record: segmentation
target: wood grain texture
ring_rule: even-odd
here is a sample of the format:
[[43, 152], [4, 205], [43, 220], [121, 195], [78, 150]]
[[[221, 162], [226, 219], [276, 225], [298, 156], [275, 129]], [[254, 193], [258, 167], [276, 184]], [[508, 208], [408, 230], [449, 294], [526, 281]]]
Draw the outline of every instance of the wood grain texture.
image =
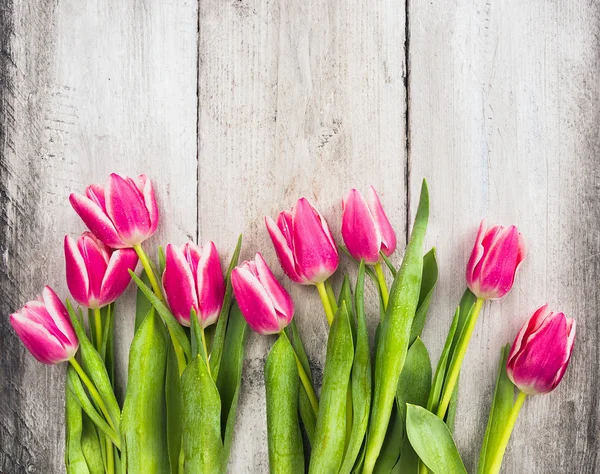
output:
[[[279, 277], [283, 277], [263, 222], [263, 215], [275, 216], [281, 209], [291, 207], [300, 196], [308, 196], [326, 217], [335, 236], [339, 238], [341, 199], [352, 185], [365, 191], [368, 184], [374, 184], [381, 193], [390, 217], [401, 233], [399, 241], [402, 246], [405, 223], [405, 130], [404, 50], [404, 8], [400, 2], [353, 0], [349, 2], [309, 1], [245, 1], [226, 2], [208, 0], [200, 3], [199, 134], [199, 193], [200, 241], [214, 240], [223, 253], [230, 253], [238, 233], [244, 232], [243, 258], [252, 258], [257, 251], [262, 252]], [[248, 351], [241, 403], [230, 464], [230, 472], [268, 472], [263, 364], [273, 339], [252, 335]], [[321, 372], [326, 350], [327, 325], [315, 288], [291, 285], [284, 277], [285, 286], [291, 291], [297, 306], [296, 317], [318, 378]], [[375, 321], [378, 312], [371, 306], [371, 321]]]
[[[1, 139], [0, 194], [2, 201], [0, 225], [1, 266], [0, 301], [0, 336], [2, 351], [0, 363], [0, 473], [63, 473], [63, 398], [64, 366], [42, 366], [27, 353], [9, 325], [7, 315], [38, 294], [46, 283], [66, 297], [62, 243], [65, 234], [78, 235], [85, 228], [67, 202], [70, 191], [83, 192], [86, 183], [103, 182], [111, 171], [127, 174], [148, 173], [156, 185], [162, 216], [160, 230], [147, 247], [155, 250], [157, 242], [195, 238], [197, 230], [196, 188], [196, 147], [197, 5], [194, 1], [177, 3], [98, 1], [37, 1], [25, 2], [0, 2], [0, 24], [2, 53], [0, 57]], [[133, 334], [133, 288], [118, 305], [116, 327], [119, 392], [124, 390], [128, 348]]]
[[431, 183], [432, 211], [429, 241], [437, 244], [440, 263], [440, 282], [424, 337], [436, 360], [451, 318], [451, 307], [457, 303], [464, 288], [463, 275], [479, 219], [486, 216], [492, 222], [517, 225], [528, 241], [529, 254], [512, 293], [500, 302], [487, 303], [472, 340], [462, 374], [456, 432], [458, 445], [470, 473], [474, 471], [491, 401], [500, 346], [511, 341], [522, 324], [536, 308], [545, 302], [577, 320], [577, 338], [571, 366], [556, 392], [526, 401], [505, 458], [504, 473], [600, 473], [599, 447], [598, 350], [598, 257], [600, 206], [598, 188], [600, 176], [598, 127], [600, 90], [597, 81], [600, 65], [598, 34], [600, 8], [593, 2], [488, 2], [478, 6], [461, 0], [448, 2], [410, 2], [409, 29], [410, 168], [412, 195], [417, 196], [419, 177], [426, 176]]

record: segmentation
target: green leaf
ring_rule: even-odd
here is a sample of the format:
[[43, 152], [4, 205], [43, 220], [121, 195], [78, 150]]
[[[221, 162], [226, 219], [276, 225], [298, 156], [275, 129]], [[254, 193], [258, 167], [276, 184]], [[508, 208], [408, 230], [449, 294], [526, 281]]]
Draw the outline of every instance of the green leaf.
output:
[[420, 336], [424, 327], [428, 311], [433, 293], [438, 280], [438, 268], [436, 258], [436, 251], [434, 246], [423, 258], [423, 268], [418, 307], [414, 318], [411, 330], [410, 344], [413, 344], [416, 338]]
[[457, 408], [458, 400], [459, 385], [458, 381], [452, 393], [444, 421], [445, 421], [451, 433], [454, 433], [454, 428]]
[[427, 405], [427, 409], [433, 412], [437, 411], [440, 400], [444, 381], [449, 360], [449, 354], [452, 342], [455, 335], [460, 314], [460, 307], [457, 307], [447, 336], [446, 341], [436, 368], [431, 390]]
[[120, 445], [120, 440], [118, 434], [114, 431], [97, 411], [93, 404], [90, 400], [75, 369], [74, 370], [70, 365], [67, 370], [67, 381], [68, 389], [74, 394], [82, 409], [102, 432], [108, 436], [115, 445]]
[[170, 311], [162, 301], [153, 293], [152, 289], [145, 284], [130, 270], [129, 272], [132, 278], [152, 304], [158, 313], [158, 314], [167, 327], [169, 331], [176, 339], [184, 352], [187, 359], [191, 359], [191, 345], [182, 327], [178, 322]]
[[413, 319], [418, 305], [423, 267], [422, 249], [429, 216], [429, 197], [425, 179], [421, 189], [421, 195], [411, 236], [400, 268], [394, 279], [385, 316], [381, 324], [376, 354], [373, 401], [368, 436], [368, 443], [365, 458], [364, 473], [368, 474], [372, 472], [384, 441], [394, 402], [399, 377], [402, 371], [409, 345]]
[[114, 304], [110, 304], [102, 308], [102, 318], [104, 322], [103, 329], [103, 334], [100, 354], [105, 364], [109, 377], [110, 381], [114, 384], [114, 321]]
[[396, 406], [392, 409], [392, 412], [383, 445], [373, 471], [376, 474], [389, 474], [399, 459], [404, 435], [404, 421]]
[[426, 409], [415, 405], [407, 404], [407, 434], [411, 444], [417, 454], [427, 467], [435, 474], [467, 474], [466, 470], [447, 426], [441, 419]]
[[500, 438], [507, 421], [513, 405], [514, 397], [514, 386], [508, 377], [506, 370], [506, 365], [511, 345], [507, 345], [502, 348], [493, 400], [481, 450], [478, 468], [478, 473], [482, 474], [490, 472], [490, 466], [491, 458], [495, 452], [499, 444]]
[[337, 306], [338, 307], [345, 303], [349, 314], [349, 318], [352, 330], [353, 341], [356, 339], [356, 322], [354, 306], [354, 302], [349, 276], [346, 274], [343, 279], [342, 287], [341, 287], [338, 299]]
[[90, 474], [81, 445], [82, 432], [83, 428], [82, 413], [81, 407], [72, 391], [67, 385], [65, 392], [65, 463], [67, 474]]
[[348, 388], [354, 355], [352, 335], [348, 312], [344, 302], [336, 314], [329, 333], [321, 396], [310, 464], [309, 473], [318, 474], [337, 473], [342, 463], [343, 459], [346, 437], [346, 407]]
[[81, 440], [81, 447], [84, 454], [89, 471], [90, 474], [104, 474], [104, 463], [102, 455], [102, 446], [95, 426], [88, 416], [84, 413], [82, 418], [83, 426]]
[[211, 351], [210, 368], [213, 378], [217, 380], [220, 367], [228, 320], [232, 302], [233, 292], [231, 281], [231, 273], [238, 263], [242, 244], [242, 234], [238, 238], [237, 244], [232, 256], [225, 278], [226, 287], [223, 305], [218, 319]]
[[224, 346], [224, 353], [228, 355], [221, 363], [221, 367], [217, 381], [217, 386], [221, 400], [221, 416], [222, 436], [224, 440], [224, 445], [222, 465], [222, 471], [226, 472], [235, 421], [240, 390], [245, 348], [249, 333], [249, 328], [237, 304], [234, 303], [231, 310]]
[[294, 351], [286, 335], [281, 334], [268, 355], [265, 365], [265, 381], [267, 412], [269, 463], [269, 471], [273, 474], [304, 473], [304, 454], [298, 416], [298, 402], [299, 380]]
[[112, 422], [115, 427], [118, 435], [121, 413], [120, 408], [113, 391], [111, 381], [101, 356], [96, 350], [88, 338], [68, 298], [66, 304], [74, 329], [78, 337], [80, 345], [79, 350], [84, 368], [100, 395], [107, 409]]
[[364, 260], [360, 263], [355, 292], [355, 305], [357, 320], [356, 340], [354, 358], [351, 376], [351, 383], [353, 406], [353, 423], [348, 444], [342, 465], [340, 469], [340, 474], [347, 474], [351, 472], [355, 464], [366, 434], [371, 403], [372, 379], [370, 352], [364, 305], [364, 289], [365, 267]]
[[389, 258], [382, 252], [380, 252], [380, 255], [388, 268], [393, 277], [395, 277], [397, 273], [397, 270]]
[[[152, 304], [145, 294], [143, 290], [138, 286], [136, 296], [136, 303], [135, 326], [135, 333], [146, 317], [149, 311], [153, 308]], [[146, 273], [143, 269], [139, 279], [148, 287], [150, 287], [150, 282]]]
[[401, 454], [400, 458], [397, 463], [392, 470], [390, 474], [418, 474], [419, 464], [419, 458], [412, 447], [409, 440], [407, 436], [404, 437], [401, 448]]
[[162, 246], [159, 246], [158, 250], [159, 274], [158, 277], [161, 278], [164, 272], [166, 265], [166, 261], [165, 252]]
[[164, 473], [169, 472], [169, 455], [167, 439], [165, 388], [165, 377], [167, 358], [167, 344], [168, 338], [164, 326], [154, 311], [150, 312], [135, 334], [129, 353], [128, 382], [121, 423], [123, 447], [122, 463], [123, 471], [129, 474], [141, 473], [145, 474]]
[[169, 461], [172, 474], [177, 474], [179, 467], [179, 459], [182, 441], [181, 402], [181, 393], [180, 378], [177, 358], [171, 338], [167, 338], [167, 359], [165, 379], [166, 422], [167, 428], [167, 441], [169, 456]]
[[205, 362], [198, 354], [188, 365], [181, 378], [182, 398], [182, 411], [184, 463], [185, 473], [220, 473], [223, 456], [223, 445], [221, 435], [221, 402], [217, 388]]

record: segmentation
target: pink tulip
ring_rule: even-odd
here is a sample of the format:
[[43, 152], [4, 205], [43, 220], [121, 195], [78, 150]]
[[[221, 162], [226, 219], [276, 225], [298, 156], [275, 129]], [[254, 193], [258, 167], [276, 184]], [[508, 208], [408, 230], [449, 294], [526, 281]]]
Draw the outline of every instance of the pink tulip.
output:
[[216, 322], [222, 307], [225, 290], [224, 279], [218, 253], [214, 243], [210, 242], [201, 249], [193, 243], [189, 242], [180, 247], [170, 244], [166, 247], [166, 264], [162, 280], [167, 302], [174, 315], [181, 324], [189, 327], [191, 309], [193, 308], [197, 315], [200, 327], [205, 328]]
[[526, 255], [526, 249], [524, 239], [515, 226], [505, 227], [497, 225], [485, 230], [485, 219], [480, 225], [476, 241], [467, 266], [466, 277], [468, 287], [477, 297], [485, 299], [498, 299], [506, 295], [511, 290], [517, 272]]
[[10, 315], [10, 322], [22, 342], [36, 359], [45, 364], [56, 364], [68, 360], [74, 356], [78, 349], [79, 342], [71, 323], [67, 310], [62, 302], [51, 288], [47, 286], [42, 290], [42, 296], [25, 304], [23, 308]]
[[134, 249], [122, 249], [114, 250], [108, 247], [99, 240], [90, 232], [84, 232], [76, 242], [71, 236], [65, 236], [64, 245], [66, 267], [67, 285], [73, 297], [80, 305], [94, 309], [103, 307], [115, 301], [126, 289], [131, 279], [128, 270], [135, 270], [138, 258]]
[[554, 313], [549, 310], [547, 304], [536, 310], [528, 322], [524, 325], [514, 341], [508, 357], [507, 368], [507, 373], [512, 382], [523, 392], [530, 395], [550, 392], [559, 384], [568, 366], [574, 343], [576, 330], [575, 321], [566, 317], [562, 312]]
[[357, 260], [364, 259], [366, 264], [374, 265], [381, 261], [380, 251], [389, 256], [396, 250], [396, 235], [384, 211], [378, 196], [373, 186], [369, 187], [368, 203], [356, 189], [351, 189], [342, 203], [343, 212], [342, 221], [342, 235], [347, 248], [351, 255]]
[[155, 195], [150, 180], [144, 175], [140, 175], [137, 180], [112, 173], [105, 187], [93, 184], [86, 188], [86, 196], [73, 193], [69, 198], [72, 206], [93, 234], [109, 247], [116, 248], [127, 248], [140, 244], [154, 234], [157, 228], [159, 219]]
[[310, 203], [306, 198], [300, 198], [294, 208], [290, 211], [285, 210], [280, 212], [276, 224], [271, 217], [265, 217], [265, 222], [279, 260], [284, 271], [292, 281], [302, 284], [313, 284], [323, 282], [336, 271], [339, 261], [339, 257], [335, 242], [324, 218]]
[[249, 325], [254, 331], [260, 334], [273, 334], [278, 333], [290, 323], [293, 317], [294, 307], [291, 297], [277, 280], [260, 253], [257, 253], [254, 261], [245, 261], [234, 269], [231, 276], [233, 291], [241, 311]]

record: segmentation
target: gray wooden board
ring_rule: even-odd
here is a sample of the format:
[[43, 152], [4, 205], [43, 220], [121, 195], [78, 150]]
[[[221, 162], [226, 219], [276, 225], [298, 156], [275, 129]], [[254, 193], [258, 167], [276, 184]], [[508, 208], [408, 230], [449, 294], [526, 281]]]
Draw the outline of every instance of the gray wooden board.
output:
[[[433, 209], [427, 243], [438, 247], [440, 282], [423, 338], [437, 361], [452, 312], [464, 287], [464, 268], [479, 219], [520, 226], [529, 243], [529, 256], [513, 292], [504, 301], [488, 303], [478, 324], [462, 375], [456, 437], [469, 472], [474, 471], [492, 392], [499, 347], [511, 339], [532, 310], [546, 301], [579, 321], [573, 363], [556, 392], [527, 401], [515, 430], [503, 473], [587, 473], [600, 472], [597, 381], [599, 366], [597, 317], [600, 233], [598, 107], [598, 5], [585, 2], [490, 2], [478, 5], [457, 0], [445, 2], [241, 0], [165, 3], [147, 0], [138, 2], [54, 0], [0, 0], [0, 312], [6, 316], [49, 283], [66, 296], [61, 242], [65, 234], [77, 235], [84, 228], [66, 200], [70, 191], [82, 191], [87, 183], [102, 182], [111, 171], [149, 174], [157, 188], [162, 218], [160, 230], [147, 245], [214, 240], [226, 262], [240, 232], [245, 235], [242, 259], [260, 250], [295, 298], [299, 326], [318, 380], [325, 354], [327, 325], [315, 290], [290, 284], [279, 268], [262, 219], [292, 205], [299, 196], [309, 197], [323, 212], [339, 240], [340, 200], [350, 187], [376, 187], [404, 247], [408, 215], [413, 216], [421, 178], [429, 178]], [[62, 472], [64, 367], [43, 367], [24, 350], [5, 318], [0, 319], [0, 473]], [[273, 338], [252, 336], [248, 348], [241, 401], [230, 465], [230, 472], [268, 472], [262, 364]], [[131, 287], [117, 309], [118, 390], [122, 396], [126, 381], [127, 350], [132, 336], [132, 291]], [[377, 316], [376, 304], [369, 303], [371, 331]], [[341, 268], [354, 274], [354, 266], [343, 256]]]

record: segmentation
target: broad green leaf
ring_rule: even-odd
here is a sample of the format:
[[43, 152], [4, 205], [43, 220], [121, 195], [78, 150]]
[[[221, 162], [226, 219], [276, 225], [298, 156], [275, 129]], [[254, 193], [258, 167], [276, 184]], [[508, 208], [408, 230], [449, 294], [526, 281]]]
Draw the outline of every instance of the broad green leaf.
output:
[[135, 334], [129, 353], [128, 382], [121, 423], [123, 451], [122, 462], [123, 472], [130, 474], [149, 474], [169, 472], [169, 455], [167, 437], [165, 389], [165, 376], [167, 360], [167, 346], [168, 338], [163, 324], [154, 311], [150, 312]]
[[182, 439], [181, 404], [181, 396], [180, 377], [176, 353], [171, 339], [167, 337], [167, 359], [165, 381], [166, 419], [167, 431], [167, 441], [169, 456], [169, 461], [172, 474], [178, 474], [179, 461]]
[[[136, 332], [143, 321], [152, 307], [152, 304], [143, 291], [139, 286], [136, 294], [136, 310], [134, 327]], [[139, 279], [147, 286], [150, 287], [150, 282], [146, 273], [143, 269]]]
[[493, 400], [482, 446], [480, 456], [478, 467], [478, 474], [484, 474], [489, 472], [491, 457], [495, 452], [499, 444], [500, 438], [513, 405], [514, 397], [514, 386], [508, 377], [506, 370], [506, 365], [511, 345], [507, 345], [502, 348]]
[[[102, 445], [95, 425], [84, 412], [82, 419], [83, 423], [83, 427], [81, 439], [81, 445], [86, 461], [88, 468], [90, 474], [104, 474], [104, 463], [102, 453]], [[117, 463], [115, 467], [120, 466]]]
[[342, 286], [340, 290], [336, 310], [344, 301], [348, 310], [350, 323], [352, 328], [352, 332], [353, 340], [356, 340], [356, 322], [354, 306], [354, 301], [349, 277], [346, 273], [344, 276]]
[[68, 474], [90, 474], [81, 445], [82, 432], [83, 428], [82, 414], [82, 410], [75, 395], [67, 385], [65, 392], [65, 466]]
[[114, 386], [114, 369], [115, 371], [114, 362], [114, 304], [110, 304], [102, 308], [103, 328], [103, 334], [100, 354], [104, 362], [111, 381]]
[[186, 334], [181, 326], [167, 307], [154, 293], [151, 288], [144, 284], [136, 274], [130, 270], [130, 275], [134, 281], [150, 301], [160, 317], [167, 327], [170, 333], [177, 341], [180, 345], [188, 361], [191, 357], [191, 346]]
[[185, 474], [206, 473], [216, 473], [220, 472], [223, 455], [223, 446], [221, 434], [221, 402], [217, 388], [205, 362], [198, 354], [188, 365], [184, 372], [181, 380], [184, 463], [184, 470]]
[[447, 336], [446, 341], [436, 368], [431, 390], [427, 405], [427, 409], [433, 412], [437, 411], [438, 406], [448, 365], [450, 348], [455, 334], [460, 314], [460, 307], [457, 307]]
[[234, 303], [231, 310], [224, 346], [224, 352], [228, 356], [222, 360], [217, 382], [217, 386], [221, 400], [221, 424], [224, 443], [222, 466], [224, 472], [226, 471], [237, 410], [237, 406], [240, 390], [245, 348], [249, 332], [249, 328], [237, 304]]
[[415, 405], [407, 404], [407, 434], [412, 446], [419, 457], [434, 474], [467, 474], [466, 470], [447, 426], [441, 419], [426, 409]]
[[238, 263], [242, 244], [242, 234], [238, 238], [237, 244], [232, 256], [225, 278], [226, 287], [225, 292], [223, 305], [217, 323], [211, 351], [210, 368], [211, 373], [215, 380], [218, 378], [222, 356], [229, 315], [231, 307], [233, 295], [233, 291], [231, 283], [231, 273]]
[[67, 299], [66, 304], [74, 329], [78, 337], [80, 345], [79, 351], [84, 369], [99, 393], [107, 409], [112, 422], [118, 435], [121, 412], [119, 405], [115, 397], [111, 381], [101, 356], [87, 337], [86, 333], [73, 309], [69, 300]]
[[423, 258], [423, 268], [418, 307], [412, 325], [410, 343], [412, 345], [416, 338], [420, 336], [424, 327], [433, 293], [438, 280], [438, 268], [436, 258], [436, 251], [434, 246]]
[[412, 447], [409, 440], [407, 436], [404, 436], [403, 442], [401, 448], [401, 454], [400, 458], [397, 463], [392, 470], [390, 474], [418, 474], [419, 464], [419, 458]]
[[286, 335], [281, 334], [268, 355], [265, 365], [265, 381], [267, 412], [268, 442], [269, 458], [269, 469], [271, 474], [304, 474], [304, 454], [298, 416], [298, 402], [299, 380], [294, 351]]
[[404, 421], [396, 406], [395, 406], [392, 411], [385, 438], [378, 458], [373, 471], [376, 474], [389, 474], [399, 459], [404, 435]]
[[371, 402], [372, 376], [368, 336], [364, 306], [364, 288], [365, 266], [364, 261], [361, 261], [356, 284], [355, 295], [355, 307], [357, 319], [356, 340], [354, 358], [351, 375], [351, 383], [353, 406], [353, 422], [350, 437], [342, 465], [340, 469], [340, 474], [347, 474], [351, 472], [363, 445], [367, 429]]
[[343, 461], [346, 437], [346, 411], [347, 395], [354, 355], [352, 335], [348, 312], [344, 302], [336, 314], [329, 333], [322, 388], [314, 440], [310, 462], [309, 473], [318, 474], [337, 473]]
[[368, 436], [368, 443], [365, 457], [364, 474], [368, 474], [372, 472], [384, 441], [396, 394], [398, 380], [402, 371], [409, 345], [412, 324], [419, 300], [423, 265], [422, 250], [429, 214], [429, 197], [425, 179], [421, 189], [421, 195], [411, 236], [400, 268], [394, 279], [385, 316], [381, 324], [376, 354], [373, 401]]

